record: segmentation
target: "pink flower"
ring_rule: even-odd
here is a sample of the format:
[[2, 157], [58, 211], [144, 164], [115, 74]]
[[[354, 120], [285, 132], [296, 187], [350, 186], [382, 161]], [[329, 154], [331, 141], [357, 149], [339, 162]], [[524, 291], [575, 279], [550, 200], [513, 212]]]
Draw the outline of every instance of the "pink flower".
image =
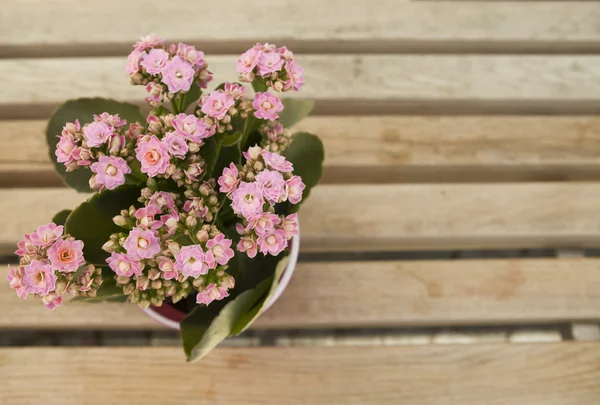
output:
[[257, 65], [259, 61], [261, 54], [261, 50], [255, 46], [255, 47], [251, 48], [242, 54], [236, 64], [236, 70], [239, 74], [252, 72]]
[[304, 72], [302, 67], [296, 65], [296, 60], [292, 60], [287, 62], [285, 66], [286, 71], [289, 79], [285, 81], [284, 86], [284, 90], [289, 90], [290, 88], [297, 91], [304, 85]]
[[97, 185], [99, 185], [101, 189], [105, 186], [106, 188], [111, 190], [125, 183], [125, 174], [131, 173], [131, 169], [123, 158], [114, 156], [100, 156], [99, 161], [92, 164], [90, 168], [92, 172], [96, 174], [95, 180]]
[[218, 182], [220, 186], [220, 191], [223, 193], [229, 193], [233, 191], [237, 187], [239, 183], [238, 174], [238, 170], [235, 164], [231, 163], [229, 167], [224, 168], [222, 176], [219, 177]]
[[258, 187], [256, 183], [251, 183], [241, 182], [238, 188], [234, 190], [231, 197], [232, 199], [232, 208], [236, 214], [240, 214], [245, 217], [249, 217], [251, 215], [262, 211], [262, 207], [264, 203], [261, 190]]
[[266, 52], [262, 52], [259, 58], [258, 63], [258, 74], [263, 77], [269, 76], [272, 73], [279, 71], [283, 66], [285, 60], [281, 56], [278, 52], [274, 51], [270, 51]]
[[23, 240], [22, 240], [17, 243], [18, 250], [14, 253], [20, 256], [35, 253], [35, 248], [32, 241], [31, 240], [30, 234], [26, 234]]
[[188, 146], [185, 138], [181, 135], [175, 132], [169, 132], [163, 139], [163, 141], [166, 145], [170, 155], [181, 159], [185, 158], [188, 151]]
[[230, 295], [229, 294], [228, 291], [224, 288], [213, 283], [211, 283], [205, 287], [202, 291], [198, 292], [196, 299], [196, 304], [202, 304], [209, 305], [212, 301], [216, 300], [220, 300]]
[[140, 68], [140, 63], [142, 59], [146, 53], [142, 50], [138, 49], [134, 49], [128, 56], [128, 62], [125, 70], [128, 75], [132, 75], [139, 72]]
[[159, 241], [155, 234], [155, 231], [141, 229], [139, 228], [134, 228], [130, 232], [123, 245], [129, 255], [137, 260], [146, 259], [150, 259], [160, 252], [160, 246]]
[[165, 280], [170, 280], [178, 278], [178, 272], [174, 263], [171, 259], [162, 256], [157, 259], [159, 269], [160, 269]]
[[190, 198], [185, 201], [183, 208], [184, 212], [194, 212], [198, 214], [203, 218], [208, 212], [208, 207], [204, 204], [204, 200], [201, 198]]
[[268, 253], [274, 256], [278, 255], [281, 252], [287, 247], [287, 243], [286, 236], [284, 231], [279, 229], [275, 229], [277, 230], [268, 231], [258, 237], [257, 243], [259, 247], [260, 252], [266, 255]]
[[253, 258], [255, 257], [257, 253], [257, 249], [256, 240], [251, 236], [243, 236], [240, 240], [237, 246], [237, 250], [240, 252], [246, 252], [248, 256], [248, 257]]
[[215, 90], [208, 95], [204, 100], [202, 104], [201, 111], [210, 117], [215, 118], [220, 120], [224, 118], [230, 108], [234, 106], [235, 102], [231, 95], [221, 90]]
[[56, 147], [55, 153], [58, 162], [63, 163], [67, 165], [75, 160], [74, 154], [73, 153], [77, 146], [74, 136], [70, 133], [68, 133], [59, 137], [59, 141]]
[[171, 235], [175, 233], [177, 230], [179, 225], [179, 221], [180, 219], [178, 214], [174, 211], [172, 213], [164, 215], [161, 216], [160, 219], [166, 231], [167, 235]]
[[191, 64], [200, 68], [201, 68], [207, 65], [204, 59], [204, 52], [196, 50], [194, 46], [188, 45], [181, 43], [179, 43], [177, 47], [177, 56], [178, 56], [191, 63]]
[[157, 35], [153, 33], [146, 36], [142, 36], [140, 41], [136, 42], [134, 46], [135, 49], [144, 50], [148, 48], [153, 48], [161, 46], [165, 43], [165, 40], [157, 36]]
[[64, 226], [58, 226], [54, 223], [50, 223], [48, 224], [39, 226], [35, 232], [29, 234], [29, 237], [33, 246], [39, 246], [43, 247], [48, 246], [54, 243], [54, 241], [61, 237], [63, 233]]
[[211, 251], [213, 255], [215, 260], [218, 264], [223, 265], [227, 264], [232, 257], [234, 256], [234, 252], [231, 248], [232, 241], [229, 239], [225, 239], [225, 236], [222, 234], [218, 234], [215, 238], [208, 240], [206, 244], [206, 248]]
[[269, 120], [274, 120], [279, 117], [278, 112], [281, 112], [283, 109], [283, 105], [280, 99], [276, 96], [268, 92], [261, 93], [260, 91], [255, 94], [255, 98], [252, 103], [252, 107], [256, 110], [254, 114], [257, 118]]
[[59, 295], [48, 295], [44, 297], [43, 296], [42, 300], [46, 308], [52, 310], [56, 309], [57, 307], [61, 305], [63, 301], [63, 297]]
[[176, 268], [185, 276], [195, 278], [208, 273], [208, 266], [206, 262], [206, 255], [203, 251], [200, 245], [193, 245], [191, 246], [183, 246], [176, 257]]
[[263, 155], [264, 149], [256, 145], [255, 146], [248, 148], [248, 151], [242, 153], [244, 157], [248, 160], [256, 160], [261, 156]]
[[192, 115], [188, 115], [181, 113], [176, 116], [172, 121], [172, 124], [178, 134], [194, 142], [200, 143], [202, 139], [206, 138], [214, 134], [210, 130], [203, 121]]
[[281, 221], [278, 215], [271, 213], [265, 212], [252, 215], [247, 218], [248, 222], [248, 227], [255, 230], [258, 235], [261, 235], [266, 232], [269, 232], [275, 229], [275, 225], [279, 224]]
[[178, 56], [174, 56], [162, 69], [161, 72], [163, 76], [161, 81], [166, 84], [170, 93], [176, 93], [179, 91], [187, 92], [189, 90], [194, 78], [195, 72], [193, 67], [190, 63]]
[[261, 189], [263, 197], [272, 204], [279, 202], [284, 192], [284, 186], [286, 183], [281, 173], [277, 171], [265, 170], [256, 175], [256, 182], [259, 188]]
[[142, 61], [140, 64], [148, 73], [152, 75], [156, 75], [160, 73], [162, 69], [166, 64], [168, 60], [169, 54], [162, 49], [151, 49], [149, 53], [144, 56]]
[[112, 252], [110, 257], [105, 260], [109, 266], [117, 275], [122, 276], [130, 277], [134, 275], [140, 275], [144, 267], [144, 265], [137, 259], [133, 258], [133, 257], [123, 253]]
[[157, 83], [153, 82], [149, 82], [145, 88], [147, 92], [149, 95], [145, 99], [145, 101], [151, 104], [153, 103], [156, 104], [161, 102], [163, 98], [164, 94], [163, 93], [163, 86]]
[[296, 204], [302, 200], [302, 195], [305, 185], [299, 176], [292, 176], [288, 181], [287, 179], [285, 186], [287, 193], [288, 200], [293, 204]]
[[262, 154], [263, 159], [267, 167], [274, 170], [277, 170], [284, 173], [293, 171], [293, 165], [282, 156], [276, 153], [270, 152], [265, 150]]
[[174, 208], [174, 202], [173, 198], [170, 193], [163, 191], [159, 191], [150, 196], [148, 204], [154, 206], [160, 210], [161, 210], [165, 207], [170, 210]]
[[237, 100], [243, 97], [246, 93], [246, 87], [240, 85], [236, 83], [231, 83], [227, 82], [224, 87], [224, 91], [229, 94], [235, 99], [233, 100]]
[[149, 206], [137, 209], [134, 215], [137, 220], [137, 226], [146, 229], [157, 229], [162, 226], [162, 222], [154, 218], [160, 211], [158, 208], [150, 204]]
[[44, 262], [33, 259], [31, 263], [23, 267], [23, 275], [22, 282], [28, 293], [44, 296], [55, 290], [57, 278], [50, 265]]
[[281, 228], [285, 233], [286, 239], [289, 239], [299, 234], [298, 229], [298, 225], [297, 214], [294, 213], [289, 215], [282, 220]]
[[99, 115], [95, 114], [93, 117], [95, 122], [103, 122], [109, 126], [109, 127], [118, 128], [127, 124], [126, 120], [120, 118], [118, 114], [116, 114], [112, 115], [107, 112], [103, 112], [103, 113]]
[[7, 278], [9, 282], [11, 288], [15, 289], [18, 297], [26, 299], [28, 294], [27, 287], [24, 285], [23, 280], [24, 275], [23, 270], [24, 270], [22, 266], [16, 267], [10, 267], [9, 265]]
[[114, 134], [112, 129], [104, 122], [93, 122], [83, 127], [83, 137], [86, 139], [88, 147], [96, 147], [101, 145], [109, 141], [110, 137]]
[[170, 163], [169, 157], [169, 153], [167, 145], [160, 141], [154, 134], [149, 140], [145, 141], [140, 140], [136, 149], [136, 157], [141, 163], [141, 171], [151, 177], [155, 177], [156, 175], [165, 173]]
[[74, 272], [85, 263], [83, 252], [84, 242], [77, 240], [63, 239], [65, 240], [57, 240], [47, 251], [49, 259], [53, 269], [62, 272]]

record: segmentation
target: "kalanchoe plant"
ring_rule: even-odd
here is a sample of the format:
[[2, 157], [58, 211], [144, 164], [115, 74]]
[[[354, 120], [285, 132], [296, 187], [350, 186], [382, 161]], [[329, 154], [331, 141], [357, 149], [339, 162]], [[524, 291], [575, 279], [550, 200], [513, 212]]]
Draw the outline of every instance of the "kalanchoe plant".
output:
[[95, 191], [92, 197], [75, 209], [59, 212], [51, 223], [41, 226], [18, 243], [19, 266], [9, 268], [8, 281], [20, 297], [38, 296], [49, 309], [55, 309], [67, 294], [89, 301], [127, 301], [145, 308], [172, 304], [188, 314], [181, 324], [182, 341], [188, 360], [201, 358], [225, 337], [242, 332], [258, 316], [271, 297], [287, 264], [286, 257], [290, 240], [298, 235], [297, 209], [321, 176], [324, 153], [322, 144], [314, 134], [291, 132], [289, 128], [309, 113], [313, 103], [299, 100], [282, 100], [275, 93], [298, 90], [304, 85], [303, 72], [291, 51], [268, 44], [257, 44], [242, 55], [236, 65], [240, 82], [223, 83], [202, 95], [213, 78], [202, 52], [184, 43], [166, 45], [164, 40], [150, 34], [136, 43], [125, 68], [132, 84], [144, 86], [148, 94], [145, 99], [152, 109], [145, 119], [136, 106], [107, 99], [71, 99], [56, 110], [46, 130], [50, 154], [65, 183], [79, 191]]

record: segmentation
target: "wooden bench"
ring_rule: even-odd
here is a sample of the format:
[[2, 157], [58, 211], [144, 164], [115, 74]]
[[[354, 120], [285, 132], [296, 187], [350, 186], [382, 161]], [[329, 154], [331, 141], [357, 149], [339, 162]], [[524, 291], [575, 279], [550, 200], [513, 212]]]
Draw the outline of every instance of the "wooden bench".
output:
[[[88, 197], [63, 188], [48, 158], [43, 134], [47, 117], [63, 99], [85, 96], [105, 96], [139, 103], [144, 90], [129, 86], [122, 70], [130, 44], [141, 34], [154, 31], [169, 39], [191, 42], [207, 52], [218, 82], [235, 77], [233, 60], [257, 40], [285, 44], [300, 55], [308, 83], [299, 96], [317, 100], [315, 113], [299, 126], [321, 135], [326, 147], [324, 182], [315, 190], [301, 212], [302, 261], [285, 295], [253, 326], [254, 337], [276, 330], [274, 341], [239, 340], [245, 347], [219, 348], [199, 363], [186, 364], [180, 347], [0, 347], [0, 403], [94, 404], [203, 403], [264, 404], [461, 404], [594, 405], [600, 403], [600, 259], [585, 256], [583, 249], [600, 247], [600, 5], [595, 2], [520, 2], [334, 1], [222, 1], [200, 7], [192, 0], [180, 0], [183, 12], [173, 12], [173, 3], [106, 0], [4, 0], [0, 12], [0, 153], [0, 252], [10, 262], [15, 241], [61, 209], [76, 205]], [[21, 302], [6, 285], [0, 289], [0, 333], [23, 331], [160, 331], [164, 329], [132, 305], [70, 303], [49, 314], [38, 301]], [[62, 393], [56, 388], [67, 384], [71, 391]]]

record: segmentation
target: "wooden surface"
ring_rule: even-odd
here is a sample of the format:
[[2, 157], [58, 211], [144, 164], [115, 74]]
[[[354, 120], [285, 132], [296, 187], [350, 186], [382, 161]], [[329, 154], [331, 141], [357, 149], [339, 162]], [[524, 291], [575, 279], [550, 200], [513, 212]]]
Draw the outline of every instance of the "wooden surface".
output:
[[[326, 152], [324, 183], [452, 182], [568, 180], [600, 180], [600, 118], [592, 116], [503, 116], [499, 117], [399, 116], [313, 116], [300, 123], [294, 130], [317, 133], [323, 141]], [[63, 184], [49, 159], [45, 138], [46, 120], [0, 120], [0, 187], [15, 186], [26, 187], [57, 187]]]
[[[484, 324], [552, 323], [573, 320], [600, 321], [600, 259], [490, 259], [486, 260], [345, 262], [319, 262], [299, 264], [291, 283], [279, 301], [255, 323], [255, 328], [362, 328], [375, 327], [466, 325]], [[19, 329], [41, 328], [48, 329], [163, 329], [160, 325], [149, 318], [133, 305], [70, 303], [49, 313], [38, 300], [21, 301], [12, 290], [3, 287], [0, 291], [0, 305], [11, 310], [0, 312], [0, 328]]]
[[[332, 404], [475, 405], [503, 405], [515, 403], [531, 405], [596, 405], [600, 396], [600, 343], [573, 343], [522, 344], [450, 345], [378, 347], [284, 348], [217, 349], [199, 363], [184, 366], [181, 350], [177, 348], [22, 348], [0, 349], [0, 377], [6, 389], [0, 390], [0, 401], [4, 404], [42, 403], [52, 405], [121, 403], [131, 405], [154, 403], [205, 404], [227, 403], [238, 404]], [[58, 389], [65, 385], [67, 380], [69, 391]]]
[[[600, 84], [597, 75], [600, 56], [594, 55], [547, 56], [523, 55], [301, 55], [298, 62], [305, 68], [306, 84], [301, 93], [288, 96], [316, 99], [319, 112], [349, 113], [348, 108], [353, 108], [355, 112], [374, 114], [399, 110], [417, 100], [432, 105], [462, 103], [467, 110], [479, 111], [478, 101], [492, 103], [489, 109], [515, 107], [526, 109], [529, 104], [557, 106], [565, 113], [577, 110], [580, 114], [588, 109], [599, 112]], [[29, 118], [45, 118], [55, 106], [67, 99], [81, 97], [109, 97], [124, 101], [140, 101], [147, 94], [142, 86], [131, 86], [124, 72], [125, 61], [124, 57], [98, 58], [0, 59], [0, 76], [12, 78], [4, 83], [0, 98], [0, 118], [9, 118], [23, 115]], [[237, 56], [212, 56], [207, 59], [217, 84], [227, 80], [236, 80], [235, 63]], [[22, 108], [27, 105], [35, 108]]]

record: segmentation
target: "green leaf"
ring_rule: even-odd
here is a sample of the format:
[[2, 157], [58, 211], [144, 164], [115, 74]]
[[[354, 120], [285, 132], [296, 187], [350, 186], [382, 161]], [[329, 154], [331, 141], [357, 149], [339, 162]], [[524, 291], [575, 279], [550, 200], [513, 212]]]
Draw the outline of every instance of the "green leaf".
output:
[[[215, 165], [212, 171], [212, 177], [218, 178], [222, 173], [224, 168], [229, 166], [232, 162], [235, 164], [239, 162], [241, 157], [240, 151], [236, 145], [228, 147], [222, 147], [221, 149]], [[201, 147], [204, 148], [205, 146]]]
[[220, 148], [218, 144], [217, 138], [218, 134], [210, 137], [206, 139], [204, 144], [200, 150], [200, 154], [204, 160], [206, 164], [206, 172], [207, 178], [213, 177], [213, 172], [219, 156], [219, 152]]
[[279, 114], [279, 120], [282, 125], [286, 128], [290, 128], [308, 116], [313, 109], [314, 105], [314, 100], [283, 99], [282, 102], [284, 106], [283, 110]]
[[[301, 176], [306, 187], [303, 193], [303, 202], [309, 196], [311, 188], [315, 186], [319, 181], [322, 175], [324, 156], [324, 148], [322, 142], [316, 135], [304, 132], [299, 132], [292, 135], [292, 144], [281, 153], [293, 164], [293, 171], [295, 175]], [[293, 205], [289, 204], [289, 211], [294, 212], [298, 210], [300, 204]]]
[[184, 94], [182, 103], [182, 107], [181, 111], [185, 112], [189, 106], [193, 103], [198, 101], [201, 95], [201, 90], [197, 83], [193, 82], [188, 92]]
[[102, 245], [109, 240], [111, 234], [124, 231], [124, 229], [114, 224], [112, 218], [119, 214], [120, 210], [128, 208], [132, 205], [139, 205], [137, 199], [140, 195], [140, 188], [133, 186], [122, 186], [112, 190], [105, 190], [93, 196], [87, 201], [76, 207], [68, 217], [65, 224], [65, 232], [77, 239], [84, 241], [84, 256], [87, 262], [96, 263], [103, 263], [108, 255], [105, 251], [102, 250]]
[[67, 209], [66, 209], [59, 212], [52, 218], [52, 222], [53, 222], [58, 225], [64, 225], [68, 217], [72, 211], [73, 210]]
[[223, 138], [222, 143], [223, 146], [227, 147], [235, 145], [240, 141], [244, 133], [240, 131], [236, 131], [236, 132], [228, 134], [222, 135]]
[[111, 99], [95, 98], [82, 98], [80, 99], [70, 100], [61, 105], [55, 110], [50, 119], [46, 131], [46, 137], [49, 150], [49, 155], [57, 171], [62, 176], [64, 183], [80, 192], [90, 192], [89, 179], [92, 173], [86, 169], [80, 169], [67, 173], [63, 164], [56, 161], [55, 149], [64, 125], [68, 122], [73, 122], [78, 119], [81, 125], [92, 122], [93, 120], [93, 114], [100, 114], [103, 112], [107, 112], [111, 114], [117, 114], [129, 123], [137, 122], [144, 124], [145, 120], [137, 106], [127, 103], [121, 103]]

